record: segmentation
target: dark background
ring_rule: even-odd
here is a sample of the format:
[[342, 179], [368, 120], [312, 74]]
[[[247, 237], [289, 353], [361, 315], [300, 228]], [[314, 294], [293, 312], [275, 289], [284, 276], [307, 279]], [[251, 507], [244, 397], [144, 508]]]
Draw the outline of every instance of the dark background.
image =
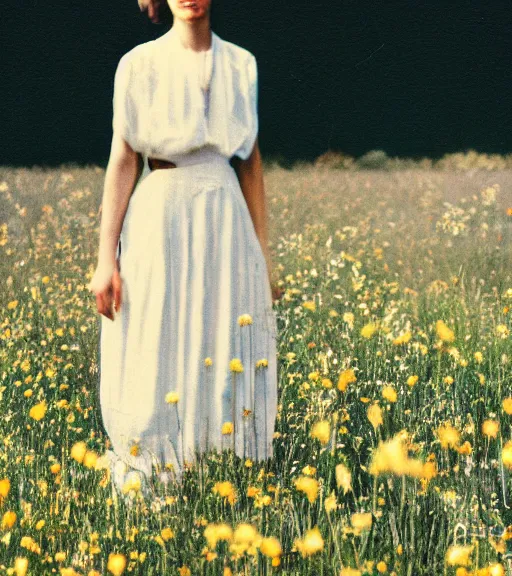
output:
[[[259, 67], [260, 146], [263, 156], [309, 160], [332, 148], [358, 157], [372, 149], [382, 149], [391, 156], [432, 157], [472, 148], [480, 152], [503, 153], [512, 152], [512, 5], [510, 1], [410, 0], [308, 0], [213, 0], [212, 29], [221, 37], [249, 49], [256, 56]], [[0, 127], [0, 165], [56, 165], [69, 162], [106, 164], [110, 150], [113, 77], [119, 58], [133, 46], [162, 35], [170, 24], [152, 24], [134, 0], [55, 0], [2, 0], [0, 23], [1, 122]]]

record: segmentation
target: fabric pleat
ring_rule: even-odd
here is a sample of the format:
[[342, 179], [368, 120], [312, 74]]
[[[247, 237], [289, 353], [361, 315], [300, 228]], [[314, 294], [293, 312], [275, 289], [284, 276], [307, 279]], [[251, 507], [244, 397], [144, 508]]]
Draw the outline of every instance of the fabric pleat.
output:
[[[169, 170], [157, 170], [148, 175], [135, 191], [130, 201], [121, 232], [120, 268], [123, 293], [122, 304], [113, 321], [101, 316], [100, 397], [103, 422], [112, 444], [112, 452], [131, 469], [137, 469], [149, 476], [153, 466], [159, 472], [169, 463], [179, 479], [186, 462], [194, 463], [196, 453], [233, 448], [239, 457], [263, 461], [273, 456], [272, 441], [277, 410], [276, 322], [265, 259], [235, 172], [226, 158], [218, 153], [197, 152], [194, 163]], [[235, 436], [221, 435], [223, 423], [233, 421], [233, 406]], [[231, 372], [230, 360], [241, 359], [244, 372]], [[252, 316], [252, 324], [240, 326], [238, 320], [243, 313]], [[174, 405], [165, 401], [167, 392], [177, 392], [179, 399]], [[269, 366], [256, 368], [256, 362], [265, 358]], [[140, 449], [136, 457], [129, 452], [134, 443]], [[207, 357], [212, 359], [212, 366], [204, 365]]]

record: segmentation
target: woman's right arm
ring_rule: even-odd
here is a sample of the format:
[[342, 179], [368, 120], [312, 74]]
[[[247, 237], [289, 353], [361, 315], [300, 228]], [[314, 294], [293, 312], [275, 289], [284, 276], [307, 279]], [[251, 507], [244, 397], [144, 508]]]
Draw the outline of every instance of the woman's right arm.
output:
[[109, 161], [106, 170], [101, 210], [100, 236], [97, 269], [88, 287], [90, 291], [96, 293], [98, 313], [106, 315], [109, 319], [113, 319], [112, 308], [113, 298], [118, 308], [120, 303], [120, 283], [118, 278], [113, 281], [113, 275], [116, 270], [116, 255], [118, 243], [129, 201], [132, 193], [142, 173], [143, 163], [141, 155], [135, 151], [131, 147], [118, 133], [114, 132]]

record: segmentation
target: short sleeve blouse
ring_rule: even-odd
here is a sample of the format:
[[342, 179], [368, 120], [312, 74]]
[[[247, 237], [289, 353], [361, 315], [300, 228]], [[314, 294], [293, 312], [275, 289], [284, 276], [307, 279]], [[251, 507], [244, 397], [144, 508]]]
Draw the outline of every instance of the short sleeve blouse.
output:
[[134, 150], [148, 157], [155, 157], [168, 160], [207, 145], [215, 146], [220, 153], [229, 158], [235, 155], [243, 159], [248, 158], [254, 146], [258, 132], [258, 76], [256, 59], [251, 52], [235, 44], [222, 39], [212, 30], [211, 57], [205, 61], [211, 66], [209, 88], [205, 99], [198, 70], [199, 54], [183, 46], [176, 31], [172, 28], [160, 38], [136, 46], [122, 56], [115, 71], [113, 102], [113, 130], [121, 135]]

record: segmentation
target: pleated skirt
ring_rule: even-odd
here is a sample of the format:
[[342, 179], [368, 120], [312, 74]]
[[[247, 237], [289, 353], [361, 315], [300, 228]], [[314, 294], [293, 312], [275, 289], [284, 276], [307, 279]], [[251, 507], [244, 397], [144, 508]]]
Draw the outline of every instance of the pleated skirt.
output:
[[235, 171], [225, 156], [205, 151], [181, 158], [177, 168], [154, 170], [138, 185], [129, 202], [120, 237], [119, 265], [122, 282], [122, 304], [113, 321], [101, 315], [99, 345], [99, 392], [103, 424], [111, 443], [108, 457], [116, 486], [121, 489], [128, 474], [135, 469], [150, 478], [153, 469], [180, 480], [185, 465], [195, 463], [197, 455], [212, 450], [234, 450], [239, 457], [262, 461], [272, 457], [277, 404], [276, 320], [265, 258]]

